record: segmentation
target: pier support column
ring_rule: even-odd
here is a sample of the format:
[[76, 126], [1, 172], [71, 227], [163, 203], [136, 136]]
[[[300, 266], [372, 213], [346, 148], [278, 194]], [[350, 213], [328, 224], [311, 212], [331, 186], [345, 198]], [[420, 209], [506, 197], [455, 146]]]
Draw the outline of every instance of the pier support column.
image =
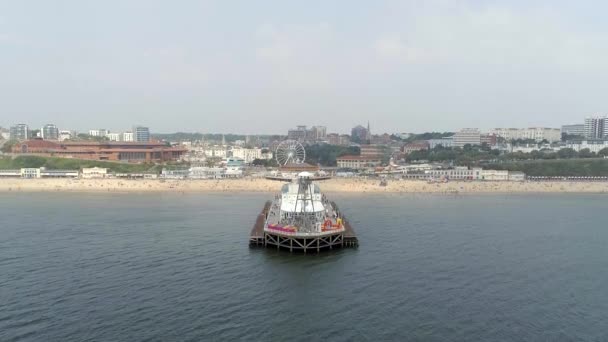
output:
[[290, 238], [290, 252], [293, 252], [293, 240], [294, 239]]

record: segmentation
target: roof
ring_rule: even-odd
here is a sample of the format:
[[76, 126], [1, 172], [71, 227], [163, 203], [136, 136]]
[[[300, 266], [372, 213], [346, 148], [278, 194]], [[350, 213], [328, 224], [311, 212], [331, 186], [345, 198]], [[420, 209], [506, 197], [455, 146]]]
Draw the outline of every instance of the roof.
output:
[[382, 158], [378, 157], [370, 156], [350, 155], [344, 155], [346, 156], [337, 157], [337, 160], [360, 160], [364, 161], [375, 160], [379, 160]]

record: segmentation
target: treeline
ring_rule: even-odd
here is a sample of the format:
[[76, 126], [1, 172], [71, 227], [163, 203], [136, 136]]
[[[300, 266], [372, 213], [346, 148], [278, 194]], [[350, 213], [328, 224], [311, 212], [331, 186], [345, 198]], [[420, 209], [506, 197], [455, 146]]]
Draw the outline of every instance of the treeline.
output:
[[6, 157], [0, 159], [0, 169], [38, 168], [43, 167], [54, 170], [62, 169], [73, 170], [78, 170], [82, 168], [97, 167], [108, 168], [111, 172], [122, 173], [137, 173], [146, 172], [159, 173], [162, 169], [162, 165], [146, 164], [134, 164], [110, 162], [63, 158], [35, 156], [19, 156], [14, 158]]
[[486, 164], [482, 167], [489, 169], [517, 171], [521, 171], [530, 176], [555, 177], [566, 176], [585, 177], [608, 176], [608, 159], [562, 159], [560, 160], [536, 160], [512, 162], [508, 163]]
[[314, 145], [309, 145], [305, 146], [306, 154], [306, 162], [309, 164], [315, 165], [319, 164], [323, 166], [337, 166], [337, 158], [341, 156], [348, 155], [359, 155], [360, 151], [359, 147], [355, 146], [344, 146], [324, 144], [316, 144]]
[[583, 149], [579, 151], [569, 148], [565, 148], [555, 152], [549, 150], [533, 151], [529, 153], [519, 152], [501, 154], [499, 150], [492, 150], [486, 143], [481, 146], [476, 146], [466, 145], [462, 148], [445, 148], [440, 145], [431, 150], [415, 151], [406, 156], [407, 161], [415, 161], [426, 160], [432, 162], [454, 162], [458, 165], [471, 165], [474, 163], [482, 161], [499, 161], [504, 162], [509, 161], [532, 160], [576, 159], [596, 158], [601, 157], [608, 156], [608, 148], [604, 148], [597, 153], [593, 152], [588, 149]]
[[410, 142], [422, 140], [441, 139], [441, 138], [453, 136], [455, 134], [452, 132], [424, 132], [426, 133], [414, 134], [412, 133], [407, 139], [403, 139], [399, 136], [393, 133], [390, 137], [391, 140], [395, 141]]
[[468, 165], [483, 160], [493, 160], [498, 158], [500, 154], [500, 151], [491, 149], [486, 143], [481, 146], [477, 146], [465, 145], [464, 148], [446, 148], [441, 145], [439, 145], [432, 149], [428, 150], [413, 151], [406, 156], [406, 161], [420, 161], [422, 160], [432, 162], [453, 162], [459, 165]]

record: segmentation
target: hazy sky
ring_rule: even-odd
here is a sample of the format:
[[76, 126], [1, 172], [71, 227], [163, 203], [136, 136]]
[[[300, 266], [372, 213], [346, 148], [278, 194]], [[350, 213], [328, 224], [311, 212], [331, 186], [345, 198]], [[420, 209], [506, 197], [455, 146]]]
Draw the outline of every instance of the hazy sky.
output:
[[580, 122], [588, 115], [608, 112], [608, 3], [601, 1], [434, 1], [430, 0], [412, 1], [280, 1], [112, 0], [94, 1], [0, 0], [0, 127], [22, 122], [38, 127], [47, 122], [83, 131], [91, 128], [126, 129], [135, 124], [149, 125], [154, 132], [190, 131], [252, 133], [281, 133], [298, 124], [327, 126], [329, 131], [348, 132], [355, 124], [370, 122], [374, 133], [502, 127], [551, 126]]

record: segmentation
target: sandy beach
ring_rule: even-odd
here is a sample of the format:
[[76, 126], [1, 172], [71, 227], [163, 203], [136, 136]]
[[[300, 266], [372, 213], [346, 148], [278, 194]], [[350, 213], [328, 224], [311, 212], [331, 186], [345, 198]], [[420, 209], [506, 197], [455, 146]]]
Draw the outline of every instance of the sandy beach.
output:
[[[278, 192], [281, 186], [280, 182], [263, 179], [245, 179], [201, 180], [134, 180], [112, 179], [0, 179], [0, 192], [100, 192]], [[387, 186], [381, 187], [378, 180], [356, 179], [340, 179], [336, 178], [321, 182], [322, 190], [327, 193], [563, 193], [608, 193], [608, 182], [494, 182], [490, 181], [474, 182], [453, 181], [446, 183], [434, 183], [430, 184], [424, 181], [410, 180], [390, 180]]]

